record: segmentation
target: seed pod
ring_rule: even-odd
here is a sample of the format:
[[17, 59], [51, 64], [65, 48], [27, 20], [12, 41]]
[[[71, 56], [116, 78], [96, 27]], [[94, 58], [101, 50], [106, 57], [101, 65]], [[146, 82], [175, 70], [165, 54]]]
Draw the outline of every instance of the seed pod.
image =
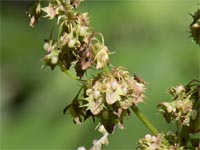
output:
[[196, 44], [200, 45], [200, 9], [199, 9], [193, 14], [195, 15], [190, 15], [193, 17], [193, 21], [190, 25], [190, 28], [191, 36], [196, 43]]

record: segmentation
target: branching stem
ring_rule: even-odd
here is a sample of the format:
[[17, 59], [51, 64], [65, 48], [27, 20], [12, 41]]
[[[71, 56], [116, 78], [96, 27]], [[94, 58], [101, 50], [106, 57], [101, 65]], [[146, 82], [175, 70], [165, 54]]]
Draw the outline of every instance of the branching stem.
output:
[[136, 115], [144, 124], [154, 135], [157, 135], [159, 132], [158, 131], [151, 123], [146, 117], [139, 109], [138, 107], [131, 107], [131, 108], [135, 113]]
[[[136, 107], [131, 107], [131, 109], [135, 112], [136, 116], [140, 119], [147, 128], [156, 136], [160, 133], [159, 132], [152, 124], [147, 118], [139, 109], [139, 108], [135, 106]], [[168, 141], [165, 139], [164, 141], [166, 145], [170, 145]]]

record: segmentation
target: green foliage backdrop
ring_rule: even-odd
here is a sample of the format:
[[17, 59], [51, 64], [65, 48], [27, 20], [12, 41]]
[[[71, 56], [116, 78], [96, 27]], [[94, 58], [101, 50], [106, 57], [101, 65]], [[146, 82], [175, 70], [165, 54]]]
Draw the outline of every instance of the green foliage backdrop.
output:
[[[48, 38], [50, 30], [54, 26], [55, 22], [50, 25], [45, 22], [41, 22], [32, 30], [28, 25], [28, 18], [25, 13], [28, 7], [31, 2], [13, 1], [1, 2], [1, 149], [7, 149], [11, 148], [16, 149], [75, 149], [79, 146], [83, 145], [89, 147], [94, 139], [100, 136], [94, 129], [96, 125], [90, 120], [79, 126], [73, 124], [69, 114], [64, 116], [61, 111], [71, 100], [76, 93], [78, 84], [70, 79], [58, 69], [52, 72], [49, 68], [41, 70], [40, 68], [42, 64], [40, 60], [44, 54], [42, 50], [43, 39]], [[187, 14], [192, 13], [198, 8], [197, 0], [180, 0], [168, 1], [150, 0], [102, 1], [97, 1], [85, 0], [81, 7], [82, 11], [88, 11], [92, 18], [92, 24], [95, 29], [103, 33], [105, 38], [105, 43], [111, 50], [118, 53], [111, 55], [111, 62], [116, 66], [121, 65], [127, 67], [148, 82], [148, 88], [146, 94], [147, 98], [145, 103], [139, 106], [155, 125], [162, 131], [169, 129], [169, 126], [163, 126], [164, 119], [156, 113], [156, 105], [162, 101], [166, 101], [170, 99], [166, 92], [168, 88], [179, 83], [186, 84], [193, 78], [199, 79], [199, 47], [190, 41], [188, 31], [192, 17]], [[135, 149], [137, 139], [143, 137], [148, 131], [133, 114], [125, 123], [125, 130], [116, 130], [115, 134], [109, 137], [110, 143], [107, 149]]]

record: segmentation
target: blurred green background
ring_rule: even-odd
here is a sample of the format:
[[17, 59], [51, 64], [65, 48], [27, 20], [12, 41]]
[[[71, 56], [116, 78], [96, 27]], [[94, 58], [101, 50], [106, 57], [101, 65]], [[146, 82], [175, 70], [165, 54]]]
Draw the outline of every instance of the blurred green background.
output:
[[[48, 38], [54, 23], [53, 21], [42, 21], [33, 29], [29, 27], [29, 19], [25, 13], [32, 1], [1, 1], [1, 149], [75, 149], [80, 146], [91, 147], [93, 139], [98, 139], [101, 135], [94, 130], [97, 123], [93, 123], [91, 118], [81, 125], [74, 125], [69, 114], [65, 115], [62, 114], [63, 108], [68, 105], [77, 92], [78, 83], [73, 81], [57, 68], [52, 72], [49, 67], [42, 70], [40, 68], [43, 63], [39, 60], [46, 54], [42, 49], [43, 45], [43, 39]], [[147, 98], [145, 103], [139, 105], [140, 109], [144, 112], [160, 131], [173, 130], [173, 125], [166, 124], [162, 116], [157, 113], [156, 108], [157, 104], [162, 101], [170, 101], [170, 96], [166, 93], [167, 89], [180, 83], [187, 84], [190, 80], [199, 78], [199, 47], [189, 38], [189, 25], [193, 18], [187, 14], [194, 13], [198, 7], [198, 0], [121, 0], [99, 1], [86, 0], [80, 7], [81, 12], [86, 11], [90, 13], [92, 26], [98, 31], [102, 32], [104, 36], [106, 44], [111, 51], [117, 52], [111, 56], [111, 63], [116, 66], [120, 65], [126, 67], [134, 72], [148, 82], [148, 88], [146, 94]], [[142, 138], [148, 131], [133, 113], [130, 118], [125, 121], [125, 130], [116, 129], [116, 133], [109, 137], [110, 144], [105, 149], [135, 149], [137, 139]]]

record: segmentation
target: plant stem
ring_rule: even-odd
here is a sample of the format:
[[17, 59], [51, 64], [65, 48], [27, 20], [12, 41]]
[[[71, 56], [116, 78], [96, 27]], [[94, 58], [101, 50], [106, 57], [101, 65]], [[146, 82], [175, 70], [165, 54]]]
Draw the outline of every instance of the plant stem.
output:
[[62, 71], [72, 79], [75, 80], [82, 82], [86, 82], [87, 80], [80, 79], [76, 77], [69, 73], [69, 71], [64, 68], [62, 68]]
[[153, 126], [143, 113], [137, 108], [139, 107], [134, 106], [136, 107], [131, 107], [131, 108], [135, 113], [137, 116], [144, 124], [154, 135], [157, 135], [159, 133], [157, 129]]

